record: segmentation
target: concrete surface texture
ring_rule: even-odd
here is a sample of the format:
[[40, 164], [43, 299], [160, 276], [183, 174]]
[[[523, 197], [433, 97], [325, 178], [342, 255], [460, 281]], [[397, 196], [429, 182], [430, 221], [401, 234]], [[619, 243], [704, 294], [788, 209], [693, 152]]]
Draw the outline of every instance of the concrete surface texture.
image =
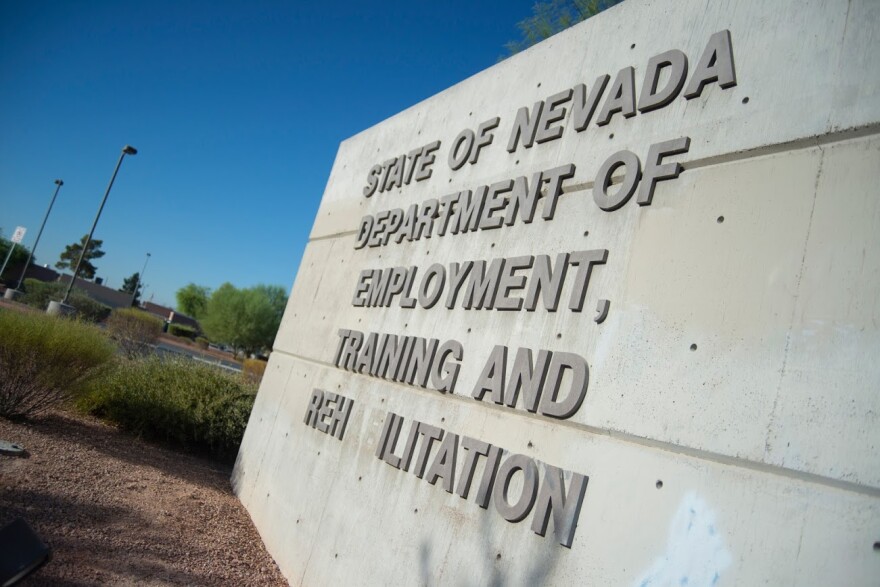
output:
[[270, 551], [291, 584], [325, 584], [875, 585], [880, 574], [880, 201], [880, 4], [871, 0], [739, 2], [629, 0], [437, 95], [344, 142], [340, 147], [245, 436], [232, 482]]

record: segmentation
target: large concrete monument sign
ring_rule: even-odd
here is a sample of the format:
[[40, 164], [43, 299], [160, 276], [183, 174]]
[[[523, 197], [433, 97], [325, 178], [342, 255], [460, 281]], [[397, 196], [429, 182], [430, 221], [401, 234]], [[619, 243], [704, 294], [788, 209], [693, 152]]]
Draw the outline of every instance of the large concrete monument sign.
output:
[[735, 2], [629, 0], [344, 142], [339, 150], [235, 467], [234, 487], [292, 585], [524, 584], [646, 585], [877, 585], [880, 577], [880, 3], [873, 0]]

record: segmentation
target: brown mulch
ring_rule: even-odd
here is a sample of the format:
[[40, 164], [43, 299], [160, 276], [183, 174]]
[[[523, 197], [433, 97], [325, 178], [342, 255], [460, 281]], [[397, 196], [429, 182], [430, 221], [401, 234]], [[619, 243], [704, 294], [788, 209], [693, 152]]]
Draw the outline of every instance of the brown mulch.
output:
[[53, 552], [53, 560], [21, 584], [26, 585], [82, 586], [87, 585], [288, 585], [266, 550], [245, 510], [230, 489], [230, 466], [140, 441], [94, 419], [63, 412], [54, 412], [28, 423], [13, 423], [0, 418], [0, 439], [22, 445], [29, 454], [27, 458], [0, 455], [0, 527], [19, 516], [24, 517]]

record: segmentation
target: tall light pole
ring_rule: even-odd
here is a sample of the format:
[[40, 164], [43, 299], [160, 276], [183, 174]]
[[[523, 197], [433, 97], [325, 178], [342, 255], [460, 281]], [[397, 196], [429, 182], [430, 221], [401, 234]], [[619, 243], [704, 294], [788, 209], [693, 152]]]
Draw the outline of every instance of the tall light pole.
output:
[[135, 299], [137, 295], [138, 288], [142, 280], [148, 262], [151, 255], [148, 251], [146, 254], [146, 258], [142, 270], [138, 275], [135, 284], [132, 295], [131, 306], [135, 306]]
[[114, 170], [89, 234], [84, 244], [78, 261], [71, 280], [61, 301], [62, 306], [66, 305], [71, 292], [80, 270], [83, 261], [86, 254], [95, 229], [123, 159], [127, 155], [133, 155], [137, 154], [137, 149], [127, 144], [122, 150], [118, 161]]
[[62, 179], [57, 179], [53, 182], [57, 185], [39, 230], [34, 244], [31, 250], [15, 289], [20, 290], [33, 256], [39, 243], [41, 236], [47, 220], [61, 187], [64, 183]]

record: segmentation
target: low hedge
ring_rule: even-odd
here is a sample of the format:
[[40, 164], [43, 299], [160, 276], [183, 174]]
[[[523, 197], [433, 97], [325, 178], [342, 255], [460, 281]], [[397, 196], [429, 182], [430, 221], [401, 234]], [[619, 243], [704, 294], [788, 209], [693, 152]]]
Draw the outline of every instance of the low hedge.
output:
[[176, 337], [186, 338], [194, 341], [198, 333], [197, 330], [191, 327], [179, 324], [172, 324], [174, 323], [168, 325], [168, 333]]
[[164, 323], [161, 319], [142, 310], [132, 308], [114, 309], [106, 323], [106, 332], [117, 344], [122, 352], [129, 358], [134, 358], [147, 352], [160, 336]]
[[85, 386], [94, 381], [114, 355], [114, 347], [98, 328], [80, 321], [63, 319], [39, 313], [24, 313], [2, 310], [0, 314], [0, 403], [0, 415], [9, 418], [24, 418], [33, 416], [80, 393]]
[[207, 451], [220, 458], [234, 458], [240, 444], [256, 394], [256, 386], [238, 374], [224, 371], [213, 366], [181, 358], [149, 357], [132, 360], [118, 359], [108, 375], [92, 383], [89, 392], [78, 401], [80, 409], [115, 423], [124, 429], [144, 437], [167, 442], [187, 448]]
[[[19, 301], [42, 311], [46, 310], [50, 301], [61, 301], [68, 285], [60, 282], [45, 282], [30, 278], [24, 281], [24, 294]], [[77, 317], [94, 323], [103, 322], [111, 313], [111, 308], [94, 300], [81, 290], [74, 287], [68, 299], [68, 303], [77, 309]]]

